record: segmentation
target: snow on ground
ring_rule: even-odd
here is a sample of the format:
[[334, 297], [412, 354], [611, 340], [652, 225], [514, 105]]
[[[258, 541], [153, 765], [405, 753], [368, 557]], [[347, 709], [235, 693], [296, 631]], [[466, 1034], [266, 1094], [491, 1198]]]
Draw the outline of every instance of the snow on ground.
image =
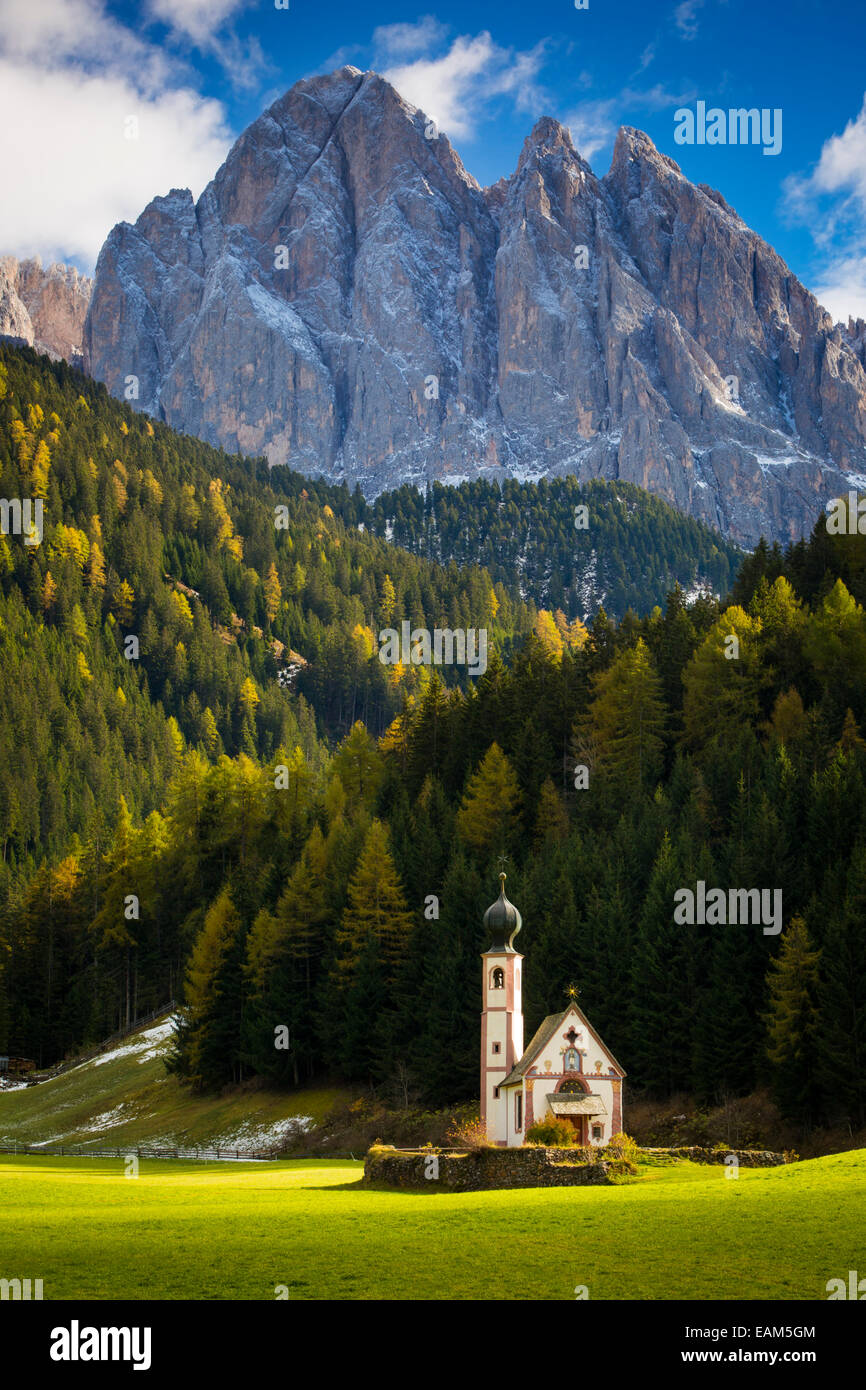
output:
[[92, 1122], [87, 1125], [82, 1125], [77, 1128], [82, 1132], [101, 1132], [124, 1123], [129, 1117], [123, 1113], [127, 1110], [127, 1105], [121, 1104], [111, 1110], [107, 1111], [93, 1118]]
[[698, 579], [688, 589], [684, 590], [683, 597], [684, 602], [688, 604], [702, 597], [712, 597], [716, 595], [709, 581]]
[[160, 1054], [174, 1031], [175, 1018], [170, 1019], [135, 1036], [133, 1041], [124, 1043], [81, 1064], [81, 1067], [99, 1066], [126, 1056], [141, 1054], [138, 1058], [140, 1063], [152, 1059]]
[[301, 1133], [306, 1133], [314, 1124], [311, 1116], [293, 1116], [262, 1126], [256, 1126], [255, 1121], [249, 1121], [239, 1127], [236, 1131], [225, 1134], [212, 1140], [209, 1147], [225, 1147], [231, 1149], [259, 1149]]
[[781, 468], [789, 468], [804, 461], [801, 455], [787, 455], [779, 456], [769, 455], [755, 451], [754, 456], [762, 472], [766, 474], [770, 470]]

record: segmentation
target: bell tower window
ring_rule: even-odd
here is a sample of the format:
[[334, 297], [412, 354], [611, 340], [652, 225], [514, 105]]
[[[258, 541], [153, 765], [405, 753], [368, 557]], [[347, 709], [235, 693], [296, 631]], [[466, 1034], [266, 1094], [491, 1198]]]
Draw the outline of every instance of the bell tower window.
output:
[[494, 969], [492, 976], [492, 987], [495, 989], [504, 989], [505, 985], [505, 978], [503, 969], [500, 966]]

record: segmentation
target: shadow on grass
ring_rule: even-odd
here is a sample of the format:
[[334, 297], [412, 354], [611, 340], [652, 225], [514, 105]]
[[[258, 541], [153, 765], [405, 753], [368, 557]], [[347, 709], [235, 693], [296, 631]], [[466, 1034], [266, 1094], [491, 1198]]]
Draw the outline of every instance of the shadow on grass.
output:
[[304, 1185], [304, 1190], [311, 1191], [342, 1191], [380, 1193], [426, 1196], [436, 1192], [449, 1193], [453, 1189], [447, 1189], [432, 1183], [428, 1186], [394, 1186], [383, 1183], [372, 1184], [366, 1183], [362, 1178], [352, 1182], [338, 1184]]

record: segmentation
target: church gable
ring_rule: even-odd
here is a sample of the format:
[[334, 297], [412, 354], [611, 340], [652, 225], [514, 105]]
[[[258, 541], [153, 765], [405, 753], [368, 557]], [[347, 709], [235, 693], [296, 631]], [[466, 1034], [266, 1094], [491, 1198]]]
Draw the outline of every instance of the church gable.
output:
[[573, 1126], [576, 1144], [605, 1144], [621, 1127], [621, 1088], [624, 1071], [573, 1001], [566, 1010], [547, 1019], [515, 1071], [521, 1073], [515, 1083], [525, 1097], [521, 1108], [525, 1117], [525, 1132], [534, 1120], [552, 1116]]
[[597, 1076], [624, 1078], [626, 1073], [575, 1003], [571, 1004], [559, 1014], [548, 1016], [540, 1026], [520, 1060], [502, 1085], [514, 1084], [526, 1076], [561, 1075], [565, 1072], [579, 1073], [588, 1077]]
[[523, 1074], [577, 1073], [587, 1076], [616, 1076], [621, 1079], [626, 1075], [612, 1054], [575, 1004], [571, 1004], [563, 1013], [545, 1021], [549, 1024], [547, 1035], [533, 1056], [529, 1056], [529, 1050], [520, 1063], [526, 1062]]

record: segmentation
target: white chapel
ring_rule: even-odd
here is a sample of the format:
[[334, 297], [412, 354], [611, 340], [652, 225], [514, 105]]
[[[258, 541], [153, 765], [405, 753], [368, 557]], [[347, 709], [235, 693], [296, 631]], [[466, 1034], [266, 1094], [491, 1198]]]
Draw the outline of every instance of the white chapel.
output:
[[553, 1114], [575, 1127], [575, 1145], [603, 1145], [622, 1130], [622, 1082], [626, 1074], [573, 1000], [563, 1011], [546, 1017], [525, 1051], [523, 1045], [522, 958], [512, 944], [522, 925], [521, 914], [505, 895], [505, 873], [500, 873], [500, 895], [483, 916], [492, 943], [483, 954], [483, 1008], [481, 1018], [481, 1119], [492, 1142], [512, 1148], [523, 1144], [526, 1131], [537, 1119]]

